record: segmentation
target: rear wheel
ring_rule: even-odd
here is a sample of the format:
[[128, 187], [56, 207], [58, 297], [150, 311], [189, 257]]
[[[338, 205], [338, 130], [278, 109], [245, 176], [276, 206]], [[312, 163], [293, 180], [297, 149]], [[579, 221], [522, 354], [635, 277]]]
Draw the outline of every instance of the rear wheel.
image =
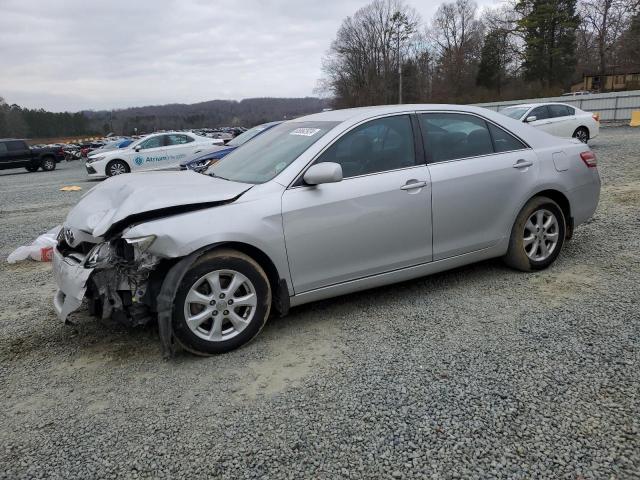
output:
[[55, 170], [56, 166], [56, 162], [54, 158], [52, 157], [46, 157], [42, 159], [41, 163], [41, 167], [43, 171], [51, 171]]
[[576, 138], [581, 141], [581, 142], [586, 144], [590, 138], [588, 129], [585, 127], [578, 127], [573, 134], [573, 137]]
[[243, 345], [256, 336], [265, 324], [269, 314], [271, 303], [271, 291], [269, 282], [263, 269], [251, 258], [235, 250], [216, 250], [202, 257], [186, 273], [175, 297], [173, 309], [173, 331], [180, 344], [187, 350], [200, 355], [209, 355], [227, 352]]
[[113, 160], [106, 165], [105, 171], [107, 176], [109, 177], [126, 173], [129, 173], [130, 170], [128, 165], [124, 161], [120, 160]]
[[519, 214], [512, 229], [508, 252], [504, 259], [506, 264], [518, 270], [527, 271], [542, 270], [552, 264], [558, 256], [563, 246], [566, 230], [566, 223], [564, 215], [559, 206], [552, 199], [545, 197], [534, 197], [525, 206]]

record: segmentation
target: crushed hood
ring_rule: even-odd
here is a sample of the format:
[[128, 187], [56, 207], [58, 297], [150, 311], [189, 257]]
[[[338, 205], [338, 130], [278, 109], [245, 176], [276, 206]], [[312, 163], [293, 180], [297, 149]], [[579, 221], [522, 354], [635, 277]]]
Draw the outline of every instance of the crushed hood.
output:
[[96, 237], [102, 236], [116, 224], [130, 218], [139, 220], [167, 215], [181, 213], [183, 206], [185, 211], [231, 201], [250, 189], [253, 185], [223, 180], [189, 171], [172, 172], [168, 171], [125, 174], [109, 178], [86, 193], [68, 215], [65, 224], [88, 233]]

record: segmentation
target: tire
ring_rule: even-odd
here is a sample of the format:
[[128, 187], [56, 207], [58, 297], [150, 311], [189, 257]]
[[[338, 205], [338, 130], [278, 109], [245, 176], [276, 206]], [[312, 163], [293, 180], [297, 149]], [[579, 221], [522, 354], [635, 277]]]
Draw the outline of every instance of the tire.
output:
[[578, 139], [583, 143], [587, 144], [590, 137], [588, 129], [585, 127], [578, 127], [574, 132], [572, 136], [573, 138], [577, 138]]
[[172, 318], [172, 324], [175, 337], [186, 350], [199, 355], [213, 355], [231, 351], [249, 342], [262, 330], [270, 313], [272, 296], [270, 284], [264, 271], [253, 259], [238, 251], [226, 249], [219, 249], [206, 254], [193, 264], [184, 276], [174, 299]]
[[130, 172], [130, 169], [127, 163], [121, 160], [113, 160], [108, 163], [105, 169], [105, 172], [108, 177]]
[[[541, 196], [530, 199], [518, 215], [512, 228], [508, 251], [504, 259], [505, 263], [512, 268], [523, 271], [535, 271], [544, 269], [551, 265], [559, 255], [565, 240], [566, 230], [566, 220], [560, 206], [549, 198]], [[539, 230], [535, 229], [541, 223], [543, 228]]]
[[41, 161], [41, 167], [43, 171], [51, 171], [55, 170], [56, 166], [56, 162], [54, 158], [52, 157], [43, 157]]
[[39, 167], [35, 166], [29, 166], [27, 167], [24, 168], [29, 172], [32, 173], [37, 171]]

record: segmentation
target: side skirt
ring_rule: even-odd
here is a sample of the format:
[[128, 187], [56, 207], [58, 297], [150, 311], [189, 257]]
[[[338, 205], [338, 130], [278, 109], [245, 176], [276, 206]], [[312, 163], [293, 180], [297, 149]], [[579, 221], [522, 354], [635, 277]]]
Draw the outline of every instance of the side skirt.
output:
[[368, 289], [401, 282], [437, 273], [480, 261], [505, 255], [507, 247], [504, 240], [497, 245], [477, 251], [464, 254], [449, 258], [392, 271], [304, 292], [291, 297], [290, 302], [292, 307], [316, 301], [339, 296]]

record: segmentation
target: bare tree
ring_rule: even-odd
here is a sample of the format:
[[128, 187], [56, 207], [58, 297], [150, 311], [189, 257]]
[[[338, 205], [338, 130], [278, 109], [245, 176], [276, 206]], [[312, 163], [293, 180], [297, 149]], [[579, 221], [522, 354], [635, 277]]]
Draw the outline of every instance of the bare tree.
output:
[[456, 0], [455, 3], [444, 3], [440, 5], [433, 19], [429, 35], [436, 47], [441, 87], [440, 96], [452, 97], [457, 100], [474, 85], [476, 72], [479, 61], [482, 44], [483, 30], [482, 22], [477, 18], [477, 4], [472, 0]]
[[582, 0], [579, 6], [579, 14], [582, 20], [579, 37], [586, 47], [584, 51], [587, 52], [592, 45], [597, 53], [597, 68], [603, 74], [614, 61], [614, 49], [621, 34], [625, 31], [629, 24], [634, 5], [638, 4], [637, 0]]
[[325, 76], [321, 84], [332, 93], [337, 106], [351, 106], [393, 103], [398, 99], [399, 81], [398, 73], [401, 69], [403, 60], [412, 50], [415, 34], [420, 20], [415, 10], [406, 6], [401, 0], [374, 0], [372, 3], [360, 9], [351, 17], [346, 18], [339, 29], [336, 37], [323, 61], [323, 72]]

